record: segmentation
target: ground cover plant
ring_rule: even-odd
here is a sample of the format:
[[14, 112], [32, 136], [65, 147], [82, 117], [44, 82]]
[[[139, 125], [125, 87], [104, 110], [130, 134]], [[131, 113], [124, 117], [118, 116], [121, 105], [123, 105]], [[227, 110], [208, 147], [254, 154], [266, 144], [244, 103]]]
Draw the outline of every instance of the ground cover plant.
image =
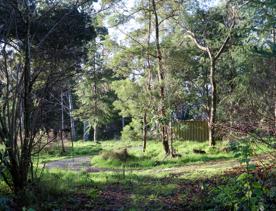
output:
[[276, 0], [184, 0], [41, 0], [0, 0], [0, 210], [206, 210], [275, 210], [276, 88], [276, 30], [275, 26]]
[[[178, 157], [172, 158], [166, 158], [162, 152], [160, 144], [156, 141], [149, 141], [147, 150], [145, 153], [142, 151], [142, 147], [141, 143], [133, 141], [135, 142], [124, 142], [109, 146], [108, 142], [103, 144], [105, 150], [98, 155], [93, 157], [91, 161], [92, 165], [99, 167], [119, 167], [124, 165], [130, 168], [150, 168], [158, 166], [165, 167], [181, 166], [188, 163], [209, 161], [214, 160], [225, 159], [225, 160], [229, 159], [234, 158], [234, 154], [230, 151], [230, 146], [228, 146], [228, 142], [222, 142], [218, 143], [216, 147], [209, 147], [208, 143], [204, 142], [188, 141], [177, 141], [174, 143], [174, 147], [179, 155]], [[126, 160], [122, 159], [119, 157], [114, 156], [114, 151], [116, 154], [116, 150], [122, 150], [127, 149], [128, 156]], [[264, 145], [256, 147], [256, 153], [264, 153], [270, 150]], [[195, 152], [195, 149], [203, 151], [203, 153]]]
[[[79, 209], [83, 210], [88, 209], [95, 210], [100, 209], [109, 210], [113, 209], [134, 210], [146, 209], [155, 210], [167, 210], [182, 209], [189, 210], [198, 209], [202, 210], [211, 209], [231, 209], [236, 207], [241, 204], [241, 196], [245, 197], [244, 188], [236, 181], [240, 181], [240, 174], [246, 172], [246, 169], [238, 165], [234, 170], [232, 165], [228, 166], [225, 160], [218, 160], [216, 164], [221, 164], [213, 167], [209, 162], [213, 161], [197, 163], [189, 168], [184, 164], [185, 169], [182, 169], [177, 166], [172, 168], [156, 167], [144, 170], [124, 171], [121, 167], [119, 171], [105, 171], [93, 173], [84, 171], [80, 172], [59, 169], [45, 170], [41, 178], [36, 182], [36, 186], [30, 187], [30, 192], [26, 199], [29, 208], [34, 208], [35, 210], [60, 209]], [[262, 178], [262, 185], [266, 190], [261, 202], [268, 209], [272, 209], [274, 205], [275, 175], [275, 166], [270, 166], [263, 168], [259, 167], [249, 174], [258, 175]], [[1, 183], [1, 194], [8, 196], [7, 191], [10, 195], [5, 202], [7, 206], [15, 206], [12, 202], [12, 194], [4, 183]]]

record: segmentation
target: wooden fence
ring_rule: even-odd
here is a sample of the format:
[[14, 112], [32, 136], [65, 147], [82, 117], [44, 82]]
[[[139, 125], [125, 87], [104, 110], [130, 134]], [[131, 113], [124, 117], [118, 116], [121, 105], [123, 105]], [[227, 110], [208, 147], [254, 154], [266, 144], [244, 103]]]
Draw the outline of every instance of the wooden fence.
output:
[[173, 127], [173, 131], [175, 135], [175, 138], [179, 140], [187, 140], [204, 141], [208, 140], [208, 122], [206, 121], [178, 121]]

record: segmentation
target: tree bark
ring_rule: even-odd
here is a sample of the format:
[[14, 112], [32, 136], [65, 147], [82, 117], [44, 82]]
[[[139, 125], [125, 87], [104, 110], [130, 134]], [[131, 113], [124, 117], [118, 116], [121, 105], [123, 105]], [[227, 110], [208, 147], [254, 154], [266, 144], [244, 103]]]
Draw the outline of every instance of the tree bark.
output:
[[75, 141], [76, 139], [76, 134], [75, 123], [74, 119], [72, 115], [73, 108], [73, 104], [71, 91], [68, 91], [68, 95], [69, 107], [69, 115], [70, 119], [71, 133], [71, 137], [72, 141]]
[[216, 144], [215, 139], [215, 128], [216, 118], [217, 100], [217, 94], [215, 76], [215, 62], [212, 58], [210, 64], [210, 73], [209, 78], [210, 76], [211, 92], [210, 110], [208, 126], [209, 130], [209, 146], [213, 146]]
[[147, 151], [146, 150], [147, 140], [147, 113], [145, 110], [143, 117], [143, 152]]
[[[12, 174], [17, 174], [19, 175], [13, 175], [14, 188], [16, 193], [23, 191], [27, 184], [29, 167], [30, 167], [31, 157], [32, 142], [31, 131], [31, 123], [30, 119], [31, 113], [30, 114], [31, 108], [31, 101], [32, 101], [30, 93], [30, 86], [31, 76], [30, 78], [31, 70], [31, 51], [30, 53], [31, 46], [30, 21], [30, 13], [27, 7], [27, 12], [26, 26], [27, 30], [25, 42], [25, 47], [24, 82], [24, 87], [23, 104], [24, 126], [23, 131], [24, 129], [24, 135], [20, 160], [18, 167], [17, 165], [13, 166]], [[12, 156], [13, 161], [15, 158], [15, 156]], [[14, 160], [14, 165], [16, 162]], [[18, 172], [15, 170], [18, 169]], [[16, 153], [11, 153], [14, 154]]]
[[[274, 96], [274, 132], [273, 130], [275, 137], [276, 135], [276, 81], [274, 81], [274, 87], [273, 91], [274, 95], [273, 98]], [[273, 60], [273, 70], [274, 80], [276, 77], [276, 57], [274, 57]], [[276, 31], [274, 28], [272, 34], [273, 38], [273, 44], [276, 45]]]
[[122, 130], [125, 126], [125, 118], [123, 117], [122, 116], [121, 120]]
[[172, 124], [172, 120], [170, 120], [169, 127], [169, 140], [171, 153], [172, 157], [175, 157], [175, 153], [176, 154], [174, 149], [173, 146], [173, 133]]
[[167, 155], [170, 154], [170, 150], [167, 133], [166, 116], [165, 97], [165, 89], [164, 82], [165, 78], [163, 66], [162, 62], [162, 56], [160, 44], [159, 31], [159, 20], [157, 12], [156, 4], [155, 0], [152, 0], [153, 14], [154, 12], [155, 22], [155, 41], [157, 53], [158, 65], [158, 76], [160, 89], [159, 93], [160, 95], [160, 109], [159, 113], [161, 121], [161, 137], [164, 150]]
[[63, 137], [64, 127], [64, 111], [63, 96], [63, 92], [61, 92], [61, 100], [60, 98], [61, 102], [61, 129], [60, 134], [62, 149], [62, 153], [66, 152], [65, 151], [64, 141]]
[[94, 124], [93, 127], [93, 139], [96, 144], [97, 141], [97, 124]]
[[89, 139], [89, 130], [88, 132], [89, 124], [87, 120], [85, 121], [83, 121], [83, 139], [84, 141], [88, 141]]
[[[147, 60], [147, 68], [146, 66], [148, 81], [147, 79], [146, 90], [149, 94], [151, 90], [151, 70], [150, 53], [150, 46], [151, 34], [151, 30], [152, 22], [151, 24], [152, 19], [152, 15], [150, 10], [151, 8], [151, 0], [149, 0], [149, 20], [148, 29], [147, 46], [147, 57], [146, 62]], [[143, 152], [147, 151], [146, 150], [147, 142], [147, 134], [148, 136], [147, 129], [147, 109], [150, 105], [146, 105], [143, 118]], [[151, 100], [150, 101], [151, 103]]]

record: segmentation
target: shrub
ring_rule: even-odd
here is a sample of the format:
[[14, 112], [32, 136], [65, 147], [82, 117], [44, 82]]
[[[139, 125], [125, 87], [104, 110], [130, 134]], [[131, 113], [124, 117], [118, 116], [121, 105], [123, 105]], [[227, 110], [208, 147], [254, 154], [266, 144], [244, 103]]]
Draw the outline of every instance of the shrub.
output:
[[129, 140], [136, 140], [141, 138], [142, 134], [142, 126], [140, 121], [138, 120], [132, 119], [132, 120], [129, 124], [124, 127], [121, 133], [122, 137], [122, 140], [128, 141]]
[[112, 151], [104, 151], [101, 153], [101, 157], [105, 160], [118, 160], [124, 162], [125, 162], [131, 158], [133, 156], [129, 155], [129, 154], [126, 148], [125, 148], [123, 149], [122, 149], [114, 151], [110, 150]]
[[263, 182], [259, 178], [255, 176], [254, 171], [256, 168], [256, 166], [250, 162], [250, 158], [253, 154], [253, 149], [248, 140], [242, 140], [240, 141], [230, 142], [229, 148], [233, 151], [235, 157], [238, 158], [241, 164], [244, 164], [245, 171], [238, 176], [229, 180], [227, 184], [216, 188], [214, 191], [215, 195], [214, 199], [214, 203], [229, 209], [234, 210], [264, 210], [266, 205], [266, 199], [269, 198], [268, 195], [269, 191], [263, 186]]

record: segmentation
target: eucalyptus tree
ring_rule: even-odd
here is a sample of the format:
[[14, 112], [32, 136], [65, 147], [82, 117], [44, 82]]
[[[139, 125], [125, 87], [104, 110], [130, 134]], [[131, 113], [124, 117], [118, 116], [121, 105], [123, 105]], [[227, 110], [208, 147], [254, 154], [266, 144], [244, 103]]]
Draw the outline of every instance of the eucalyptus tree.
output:
[[271, 100], [269, 104], [272, 107], [274, 107], [274, 116], [272, 119], [271, 115], [266, 116], [269, 122], [274, 122], [274, 133], [276, 133], [276, 80], [275, 82], [276, 74], [276, 14], [276, 1], [267, 0], [265, 1], [255, 1], [249, 2], [245, 7], [245, 12], [248, 16], [251, 15], [251, 17], [249, 20], [252, 34], [251, 39], [254, 42], [251, 42], [254, 47], [254, 53], [261, 57], [265, 61], [266, 65], [264, 66], [269, 67], [270, 77], [265, 83], [273, 84], [268, 95], [270, 96]]
[[[124, 32], [118, 26], [118, 30], [126, 37], [126, 41], [119, 44], [114, 42], [110, 42], [114, 52], [114, 56], [110, 64], [116, 74], [121, 80], [113, 83], [113, 87], [119, 98], [119, 99], [114, 102], [115, 109], [120, 110], [120, 112], [123, 117], [131, 117], [132, 119], [131, 123], [124, 128], [123, 135], [124, 137], [126, 133], [132, 133], [136, 138], [141, 136], [141, 132], [143, 131], [144, 152], [145, 151], [148, 134], [148, 129], [151, 124], [151, 119], [153, 116], [153, 104], [151, 91], [153, 87], [152, 80], [152, 74], [153, 62], [151, 57], [152, 45], [150, 42], [151, 28], [151, 15], [147, 10], [146, 1], [140, 1], [128, 12], [132, 15], [117, 13], [113, 19], [113, 25], [121, 22], [121, 24], [130, 19], [135, 17], [138, 27], [126, 33]], [[124, 88], [128, 91], [124, 93], [122, 92]], [[128, 106], [122, 106], [125, 102]]]
[[233, 39], [235, 30], [234, 30], [238, 20], [237, 11], [234, 6], [226, 4], [218, 7], [203, 8], [197, 7], [193, 4], [192, 10], [183, 9], [183, 14], [185, 15], [180, 15], [177, 21], [178, 23], [183, 29], [184, 36], [188, 37], [195, 45], [199, 49], [206, 53], [209, 59], [209, 71], [210, 93], [209, 116], [208, 124], [209, 130], [209, 145], [214, 147], [215, 143], [215, 129], [217, 118], [217, 82], [216, 78], [217, 70], [216, 71], [218, 61], [221, 57], [224, 52], [231, 46]]
[[133, 42], [131, 46], [125, 49], [122, 49], [115, 54], [112, 60], [112, 64], [110, 64], [119, 80], [117, 80], [112, 83], [112, 87], [118, 97], [113, 104], [114, 104], [115, 109], [120, 111], [120, 115], [125, 118], [127, 117], [131, 117], [131, 121], [130, 124], [125, 126], [122, 135], [125, 139], [129, 135], [133, 138], [137, 139], [143, 137], [144, 147], [144, 152], [146, 148], [146, 144], [148, 136], [148, 128], [152, 126], [152, 119], [154, 115], [154, 106], [155, 102], [153, 96], [153, 88], [151, 70], [149, 70], [152, 61], [146, 60], [144, 54], [146, 51], [134, 42]]
[[[146, 129], [150, 122], [155, 122], [155, 130], [159, 131], [165, 153], [170, 154], [171, 152], [168, 139], [168, 133], [170, 114], [167, 103], [166, 96], [169, 91], [166, 87], [166, 71], [164, 67], [164, 56], [163, 56], [165, 49], [163, 45], [163, 39], [167, 36], [166, 32], [167, 20], [174, 15], [174, 10], [171, 10], [171, 2], [158, 2], [150, 0], [146, 1], [137, 1], [135, 5], [128, 14], [118, 16], [116, 20], [119, 20], [117, 22], [128, 20], [134, 17], [137, 22], [137, 27], [129, 32], [122, 32], [128, 40], [124, 46], [117, 46], [124, 49], [120, 55], [127, 53], [129, 58], [133, 60], [124, 61], [117, 59], [124, 64], [121, 69], [129, 73], [122, 78], [124, 79], [131, 78], [134, 74], [133, 82], [143, 90], [146, 97], [141, 97], [146, 100], [138, 103], [138, 104], [142, 111], [137, 115], [143, 124], [143, 128], [144, 150], [146, 145], [147, 130]], [[119, 54], [116, 54], [114, 59], [119, 58]], [[141, 92], [139, 95], [143, 95]]]
[[[62, 81], [62, 77], [55, 78], [54, 75], [64, 76], [66, 72], [61, 73], [60, 69], [53, 70], [51, 66], [51, 61], [61, 61], [68, 56], [72, 58], [77, 55], [81, 58], [85, 55], [82, 47], [85, 42], [94, 38], [95, 34], [94, 28], [87, 23], [87, 19], [88, 15], [82, 12], [77, 7], [81, 5], [79, 1], [73, 1], [69, 4], [56, 4], [56, 2], [45, 1], [42, 7], [43, 1], [24, 0], [20, 1], [14, 0], [9, 1], [0, 1], [1, 49], [1, 57], [0, 61], [1, 69], [1, 95], [0, 118], [0, 143], [4, 145], [4, 150], [0, 152], [1, 171], [1, 175], [14, 192], [18, 194], [25, 190], [29, 178], [29, 174], [32, 164], [32, 155], [36, 152], [38, 144], [41, 138], [38, 133], [43, 125], [41, 115], [46, 112], [44, 94], [48, 92], [48, 88], [55, 85], [58, 80]], [[71, 60], [71, 67], [77, 67], [80, 62], [79, 58], [74, 60], [76, 61]]]
[[[108, 122], [112, 115], [112, 91], [110, 85], [112, 81], [112, 70], [106, 67], [105, 62], [103, 61], [105, 49], [101, 42], [101, 39], [96, 39], [88, 45], [89, 50], [87, 62], [85, 64], [84, 72], [79, 75], [78, 79], [78, 83], [75, 88], [75, 92], [77, 96], [78, 100], [78, 108], [74, 112], [74, 116], [80, 119], [84, 122], [88, 122], [87, 130], [90, 130], [91, 126], [93, 129], [93, 138], [95, 143], [97, 140], [97, 128], [102, 125]], [[98, 28], [104, 33], [100, 35], [105, 36], [107, 31], [103, 28]]]
[[275, 25], [274, 21], [275, 3], [272, 1], [241, 1], [245, 4], [240, 4], [240, 13], [242, 25], [238, 30], [238, 41], [224, 58], [221, 59], [218, 65], [220, 69], [227, 69], [228, 71], [220, 72], [219, 79], [225, 82], [220, 84], [220, 94], [221, 98], [219, 115], [226, 121], [225, 116], [223, 118], [223, 113], [230, 118], [230, 128], [234, 128], [249, 131], [267, 131], [266, 134], [272, 134], [275, 130], [275, 67], [275, 48], [274, 31]]

